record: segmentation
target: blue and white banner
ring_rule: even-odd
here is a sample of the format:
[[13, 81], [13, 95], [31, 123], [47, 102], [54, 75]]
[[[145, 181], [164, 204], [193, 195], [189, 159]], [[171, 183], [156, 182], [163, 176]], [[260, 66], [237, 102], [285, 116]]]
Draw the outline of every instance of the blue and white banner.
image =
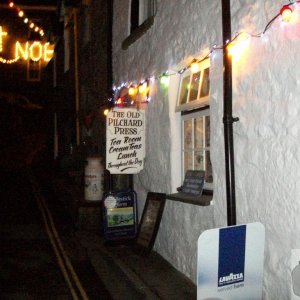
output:
[[264, 249], [265, 231], [262, 223], [254, 223], [250, 224], [208, 230], [202, 233], [198, 240], [198, 260], [197, 283], [197, 300], [203, 300], [210, 299], [219, 300], [223, 299], [230, 300], [242, 300], [240, 299], [257, 300], [262, 299], [263, 264], [264, 258]]

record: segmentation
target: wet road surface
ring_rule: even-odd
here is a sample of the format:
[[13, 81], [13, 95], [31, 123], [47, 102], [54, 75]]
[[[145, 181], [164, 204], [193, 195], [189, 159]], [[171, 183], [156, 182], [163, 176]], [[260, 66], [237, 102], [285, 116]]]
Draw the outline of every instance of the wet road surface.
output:
[[[102, 299], [112, 299], [94, 270], [85, 252], [76, 241], [74, 230], [71, 219], [57, 202], [51, 191], [50, 177], [40, 175], [38, 184], [35, 176], [31, 177], [25, 169], [14, 171], [1, 171], [0, 177], [0, 299]], [[57, 230], [63, 251], [58, 243], [49, 239], [49, 234], [53, 236]], [[60, 258], [54, 250], [53, 242], [59, 252], [65, 252]], [[51, 212], [50, 218], [43, 210], [45, 205]], [[55, 224], [54, 230], [49, 227], [51, 222]], [[44, 206], [39, 202], [44, 200]]]

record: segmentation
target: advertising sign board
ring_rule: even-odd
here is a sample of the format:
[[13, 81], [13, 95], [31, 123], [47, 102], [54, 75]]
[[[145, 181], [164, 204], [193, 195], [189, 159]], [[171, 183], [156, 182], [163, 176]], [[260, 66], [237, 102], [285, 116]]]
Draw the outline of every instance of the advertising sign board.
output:
[[241, 299], [246, 299], [257, 300], [262, 299], [263, 265], [265, 232], [262, 223], [250, 223], [252, 224], [234, 226], [209, 230], [202, 233], [198, 240], [198, 260], [197, 283], [197, 300], [214, 299], [224, 299], [228, 300]]
[[144, 110], [140, 110], [127, 108], [114, 108], [108, 113], [106, 121], [106, 167], [110, 172], [112, 174], [135, 174], [141, 171], [144, 165], [145, 149], [145, 114]]
[[135, 238], [137, 231], [137, 217], [136, 194], [134, 191], [121, 191], [119, 192], [112, 192], [104, 194], [104, 219], [104, 235], [107, 240], [111, 240], [130, 239]]

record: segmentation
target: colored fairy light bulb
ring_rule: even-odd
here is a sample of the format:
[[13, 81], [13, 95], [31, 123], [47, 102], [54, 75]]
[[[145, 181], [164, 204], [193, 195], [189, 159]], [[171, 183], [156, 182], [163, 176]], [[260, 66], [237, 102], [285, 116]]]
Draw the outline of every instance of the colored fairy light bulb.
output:
[[128, 90], [128, 94], [133, 97], [134, 96], [137, 94], [137, 89], [135, 87], [131, 86]]
[[25, 18], [24, 21], [25, 24], [28, 23], [29, 20], [27, 19], [29, 18]]
[[168, 87], [170, 80], [169, 76], [165, 74], [163, 75], [162, 75], [160, 79], [160, 83], [165, 87]]
[[31, 23], [29, 26], [31, 29], [35, 26], [34, 23]]
[[291, 20], [292, 14], [292, 10], [289, 5], [285, 5], [281, 8], [280, 13], [282, 17], [282, 20], [285, 22], [289, 22]]
[[105, 109], [103, 113], [104, 113], [105, 116], [107, 116], [109, 112], [109, 109]]
[[19, 11], [18, 15], [20, 16], [18, 17], [23, 17], [24, 16], [24, 12], [23, 11]]
[[191, 68], [191, 72], [194, 73], [198, 73], [200, 70], [200, 64], [198, 62], [194, 61], [193, 63], [192, 61]]
[[10, 8], [13, 8], [14, 7], [14, 3], [12, 2], [10, 2], [9, 5]]
[[147, 83], [142, 83], [144, 84], [139, 85], [138, 90], [139, 94], [146, 94], [148, 92]]

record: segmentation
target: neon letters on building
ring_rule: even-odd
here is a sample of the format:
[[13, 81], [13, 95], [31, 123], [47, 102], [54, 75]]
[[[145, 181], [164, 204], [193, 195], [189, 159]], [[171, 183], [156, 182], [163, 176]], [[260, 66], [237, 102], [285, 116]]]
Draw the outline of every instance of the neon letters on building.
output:
[[[42, 60], [46, 62], [50, 61], [53, 55], [53, 47], [49, 42], [43, 43], [39, 41], [35, 41], [31, 42], [28, 41], [24, 43], [20, 43], [19, 41], [16, 41], [15, 46], [15, 59], [20, 59], [37, 61]], [[0, 28], [0, 52], [2, 52], [4, 48], [4, 46], [3, 39], [8, 36], [8, 32], [4, 31], [1, 25]]]

